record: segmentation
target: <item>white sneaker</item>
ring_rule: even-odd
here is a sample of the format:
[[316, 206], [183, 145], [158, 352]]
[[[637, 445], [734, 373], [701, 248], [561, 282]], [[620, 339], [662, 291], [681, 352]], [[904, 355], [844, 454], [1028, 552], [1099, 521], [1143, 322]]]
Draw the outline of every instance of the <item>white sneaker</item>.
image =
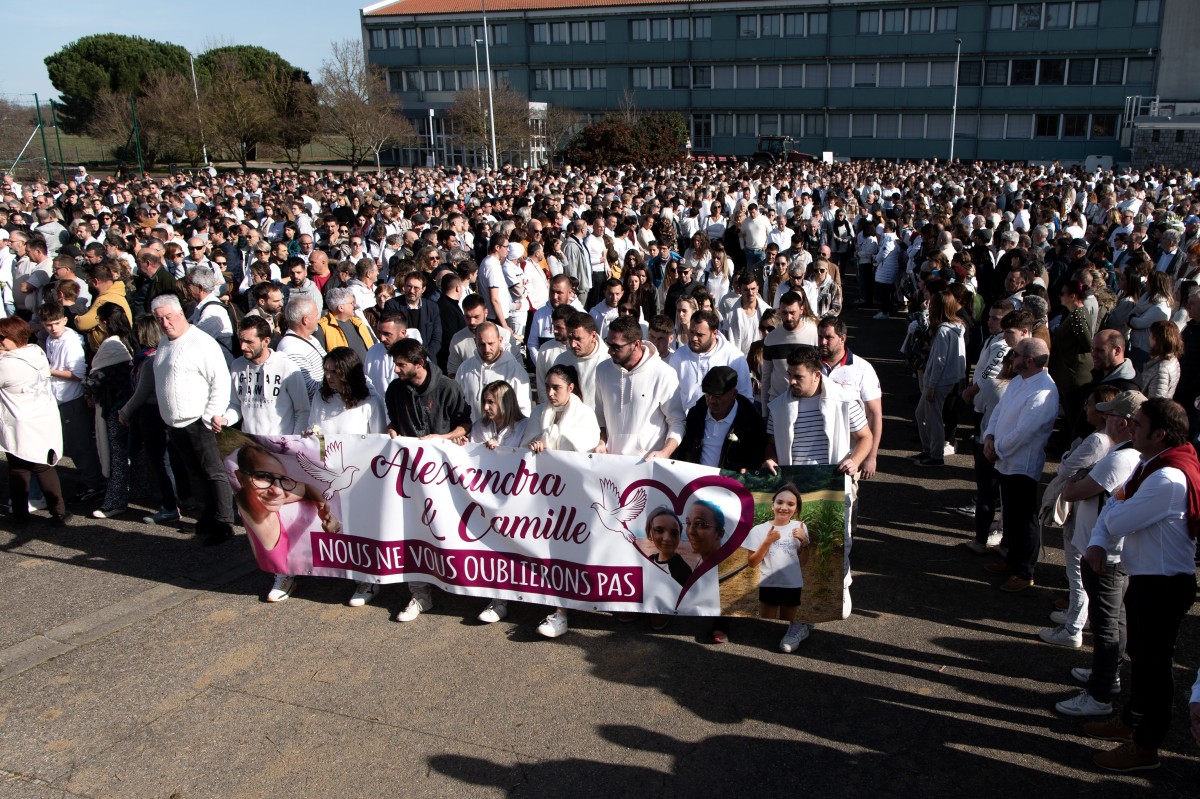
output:
[[568, 629], [568, 623], [566, 615], [555, 612], [547, 616], [537, 628], [537, 632], [542, 635], [549, 638], [556, 638], [566, 633]]
[[49, 507], [45, 499], [42, 498], [40, 499], [28, 499], [28, 505], [29, 511], [33, 512], [37, 510], [45, 510]]
[[[1071, 669], [1071, 676], [1080, 683], [1086, 685], [1090, 682], [1092, 672], [1092, 668], [1076, 667]], [[1119, 675], [1112, 682], [1111, 690], [1113, 694], [1119, 694], [1121, 690], [1121, 681]]]
[[421, 613], [428, 611], [432, 608], [433, 604], [431, 595], [427, 589], [423, 591], [414, 590], [412, 598], [403, 611], [398, 615], [397, 620], [400, 622], [410, 622], [418, 618]]
[[800, 643], [808, 638], [812, 629], [812, 625], [801, 622], [792, 622], [789, 626], [779, 645], [780, 652], [791, 653], [797, 650]]
[[478, 616], [479, 621], [488, 624], [494, 623], [504, 619], [507, 615], [507, 603], [502, 600], [492, 600]]
[[1066, 630], [1065, 626], [1060, 626], [1054, 628], [1044, 629], [1039, 632], [1039, 638], [1043, 641], [1050, 644], [1070, 648], [1082, 648], [1082, 633], [1077, 633], [1073, 635]]
[[[1058, 625], [1063, 625], [1068, 621], [1067, 612], [1056, 610], [1051, 613], [1049, 618], [1054, 623]], [[1085, 618], [1082, 630], [1090, 630], [1090, 620]]]
[[1077, 696], [1056, 703], [1055, 710], [1063, 715], [1075, 717], [1104, 716], [1111, 715], [1113, 711], [1112, 704], [1100, 702], [1092, 697], [1085, 688]]
[[943, 448], [943, 457], [947, 457], [952, 456], [957, 454], [957, 449], [955, 444], [947, 442]]
[[294, 576], [283, 574], [277, 574], [274, 578], [273, 586], [267, 595], [267, 602], [274, 603], [282, 602], [288, 599], [296, 584], [296, 580]]
[[354, 607], [360, 607], [371, 603], [378, 595], [382, 585], [375, 583], [363, 582], [359, 582], [356, 587], [356, 591], [349, 600], [349, 606]]
[[966, 542], [965, 546], [972, 552], [977, 555], [986, 555], [990, 553], [987, 545], [974, 540]]
[[876, 313], [873, 317], [873, 319], [878, 320], [886, 320], [890, 318], [889, 314], [882, 311]]

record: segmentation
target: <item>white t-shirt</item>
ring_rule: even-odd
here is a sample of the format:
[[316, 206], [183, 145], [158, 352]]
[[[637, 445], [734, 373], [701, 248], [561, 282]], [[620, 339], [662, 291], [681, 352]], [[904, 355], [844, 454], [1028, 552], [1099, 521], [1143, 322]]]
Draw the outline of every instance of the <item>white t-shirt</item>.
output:
[[[1139, 463], [1141, 455], [1134, 447], [1117, 445], [1101, 458], [1090, 470], [1088, 474], [1109, 495], [1125, 484]], [[1095, 525], [1101, 509], [1101, 494], [1074, 503], [1074, 531], [1072, 542], [1080, 552], [1086, 551]], [[1108, 562], [1119, 562], [1120, 547], [1116, 547], [1108, 553]]]
[[378, 394], [372, 393], [363, 401], [351, 409], [346, 408], [344, 401], [336, 393], [325, 401], [319, 391], [314, 395], [309, 417], [310, 425], [319, 425], [324, 435], [360, 435], [386, 432], [388, 421], [386, 408], [383, 399]]
[[794, 521], [783, 527], [776, 527], [773, 522], [767, 522], [751, 528], [741, 547], [751, 552], [756, 552], [763, 544], [772, 528], [778, 529], [780, 535], [779, 539], [772, 543], [760, 565], [760, 587], [803, 588], [803, 576], [799, 558], [799, 547], [794, 535], [798, 530], [807, 533], [804, 523], [800, 521]]

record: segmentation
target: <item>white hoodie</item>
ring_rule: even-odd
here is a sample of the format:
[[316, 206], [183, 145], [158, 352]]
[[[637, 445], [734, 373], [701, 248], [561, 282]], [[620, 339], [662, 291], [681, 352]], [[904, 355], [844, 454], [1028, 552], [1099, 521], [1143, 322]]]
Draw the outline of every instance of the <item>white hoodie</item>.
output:
[[702, 394], [701, 383], [710, 370], [717, 366], [728, 366], [737, 372], [737, 391], [753, 402], [753, 396], [748, 363], [744, 354], [717, 331], [713, 347], [707, 353], [696, 353], [688, 346], [682, 346], [669, 356], [667, 363], [675, 371], [679, 381], [679, 397], [685, 416]]
[[616, 365], [609, 359], [600, 364], [596, 371], [596, 415], [601, 428], [606, 430], [607, 453], [643, 457], [649, 453], [662, 449], [668, 440], [681, 441], [684, 428], [684, 412], [679, 396], [679, 382], [675, 371], [660, 359], [655, 348], [644, 341], [637, 344], [642, 353], [636, 365], [628, 371]]

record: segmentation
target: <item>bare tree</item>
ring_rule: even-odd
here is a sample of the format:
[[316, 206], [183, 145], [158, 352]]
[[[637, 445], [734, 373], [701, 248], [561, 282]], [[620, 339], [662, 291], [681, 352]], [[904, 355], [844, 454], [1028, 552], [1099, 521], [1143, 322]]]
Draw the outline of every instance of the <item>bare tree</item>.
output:
[[401, 106], [398, 100], [388, 89], [386, 78], [382, 71], [366, 64], [361, 43], [353, 39], [331, 44], [331, 58], [323, 62], [319, 75], [318, 91], [321, 107], [321, 133], [318, 138], [325, 143], [331, 152], [347, 161], [355, 169], [372, 156], [378, 165], [380, 151], [391, 143], [406, 143], [415, 138], [411, 124], [400, 115]]
[[547, 108], [544, 122], [545, 142], [547, 156], [552, 159], [556, 153], [562, 150], [570, 139], [584, 124], [584, 115], [579, 110], [551, 105]]
[[143, 89], [143, 95], [138, 101], [138, 122], [144, 136], [148, 136], [158, 143], [157, 153], [159, 158], [183, 161], [195, 167], [201, 162], [203, 153], [203, 135], [194, 90], [190, 79], [180, 74], [161, 73], [151, 77]]
[[298, 168], [303, 147], [311, 142], [319, 129], [320, 118], [316, 88], [305, 80], [300, 80], [276, 66], [270, 69], [261, 81], [261, 89], [265, 100], [271, 107], [281, 121], [273, 141], [282, 151], [285, 159], [292, 168]]
[[248, 77], [234, 58], [222, 58], [212, 70], [210, 89], [204, 99], [204, 117], [209, 138], [221, 153], [245, 167], [250, 159], [255, 155], [258, 144], [270, 141], [281, 121], [269, 104], [265, 101], [259, 85]]
[[[495, 111], [495, 131], [496, 149], [503, 161], [506, 154], [527, 153], [531, 136], [529, 102], [505, 84], [493, 90], [493, 104]], [[446, 115], [458, 146], [471, 150], [489, 152], [491, 148], [491, 128], [488, 118], [488, 98], [485, 90], [463, 90], [456, 93], [454, 101]]]

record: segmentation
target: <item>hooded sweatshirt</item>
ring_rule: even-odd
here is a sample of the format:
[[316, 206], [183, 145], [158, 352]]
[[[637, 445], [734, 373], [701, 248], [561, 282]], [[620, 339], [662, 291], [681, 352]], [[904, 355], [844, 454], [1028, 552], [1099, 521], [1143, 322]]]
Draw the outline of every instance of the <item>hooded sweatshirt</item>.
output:
[[393, 380], [388, 386], [385, 397], [389, 427], [401, 436], [418, 437], [431, 434], [443, 435], [461, 425], [467, 431], [471, 426], [470, 409], [460, 388], [454, 380], [445, 376], [433, 361], [426, 361], [427, 381], [419, 387], [400, 379]]
[[679, 396], [679, 382], [674, 370], [661, 360], [653, 346], [644, 341], [637, 344], [642, 353], [634, 367], [628, 371], [607, 359], [596, 368], [597, 422], [607, 431], [606, 448], [609, 453], [642, 457], [663, 447], [668, 440], [681, 441], [684, 429], [684, 414]]

